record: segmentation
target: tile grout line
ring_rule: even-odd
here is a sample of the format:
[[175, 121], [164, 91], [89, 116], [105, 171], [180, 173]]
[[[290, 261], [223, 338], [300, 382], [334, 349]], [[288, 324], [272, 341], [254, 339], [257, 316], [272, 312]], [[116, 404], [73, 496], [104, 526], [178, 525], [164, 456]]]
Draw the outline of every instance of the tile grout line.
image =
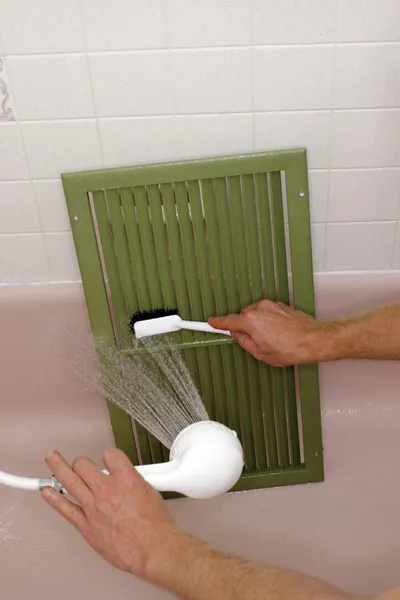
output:
[[87, 35], [85, 23], [83, 16], [82, 5], [81, 0], [78, 0], [78, 5], [79, 15], [82, 27], [83, 33], [84, 45], [85, 51], [83, 54], [85, 57], [86, 66], [88, 73], [89, 82], [91, 94], [93, 109], [94, 117], [96, 125], [96, 129], [98, 138], [98, 142], [100, 149], [100, 155], [102, 166], [103, 168], [105, 164], [103, 146], [100, 133], [100, 127], [95, 98], [94, 87], [90, 64], [89, 57], [87, 39]]
[[43, 237], [50, 236], [48, 237], [55, 236], [59, 236], [62, 234], [69, 234], [72, 232], [69, 230], [56, 230], [47, 232], [43, 232], [39, 230], [38, 231], [22, 232], [14, 232], [0, 233], [0, 238], [5, 237], [19, 237], [21, 238], [25, 236], [45, 236]]
[[[307, 169], [309, 173], [335, 172], [345, 173], [350, 172], [364, 172], [362, 171], [371, 172], [394, 171], [400, 171], [400, 166], [367, 167], [357, 167], [335, 168], [329, 169], [329, 165], [325, 167], [311, 168]], [[2, 184], [19, 183], [28, 183], [32, 180], [28, 177], [29, 178], [15, 179], [0, 179], [0, 187]], [[61, 180], [56, 177], [33, 177], [32, 182], [58, 182]], [[194, 160], [192, 159], [184, 159], [178, 162], [184, 162], [187, 160]], [[12, 123], [15, 127], [16, 122]], [[400, 213], [400, 206], [399, 208], [399, 215]]]
[[[301, 43], [282, 43], [278, 42], [273, 44], [245, 44], [190, 46], [179, 46], [173, 47], [170, 43], [166, 46], [125, 49], [89, 50], [84, 51], [80, 50], [72, 50], [55, 52], [51, 51], [47, 52], [7, 52], [3, 47], [3, 53], [11, 58], [26, 58], [68, 55], [104, 55], [109, 54], [113, 55], [147, 53], [161, 53], [169, 50], [173, 52], [202, 52], [213, 51], [244, 50], [253, 48], [265, 48], [270, 49], [309, 47], [327, 47], [335, 45], [344, 46], [391, 46], [400, 45], [400, 41], [397, 39], [382, 41], [375, 40], [345, 41], [307, 42]], [[82, 22], [83, 22], [81, 8], [79, 4]], [[86, 42], [86, 29], [84, 26], [85, 37]]]
[[[78, 117], [66, 118], [24, 119], [18, 120], [22, 124], [64, 122], [69, 122], [113, 120], [134, 120], [178, 118], [184, 119], [188, 118], [219, 117], [236, 116], [258, 114], [262, 115], [313, 114], [325, 114], [329, 115], [337, 113], [375, 113], [379, 112], [386, 113], [396, 113], [400, 112], [400, 101], [398, 106], [379, 108], [366, 107], [360, 108], [336, 109], [329, 108], [278, 110], [255, 110], [209, 112], [165, 113], [148, 113], [133, 115], [106, 115], [98, 116], [97, 114], [90, 117]], [[0, 122], [0, 127], [6, 127], [12, 125], [13, 122], [5, 122]]]
[[161, 8], [166, 29], [166, 45], [165, 50], [167, 54], [168, 63], [170, 68], [170, 72], [172, 76], [172, 101], [175, 112], [171, 116], [174, 129], [172, 140], [175, 147], [173, 151], [171, 160], [175, 160], [177, 150], [175, 149], [177, 146], [176, 120], [177, 114], [177, 108], [178, 104], [177, 99], [177, 90], [175, 84], [175, 66], [173, 62], [171, 42], [172, 37], [171, 32], [170, 22], [167, 16], [166, 8], [164, 1]]
[[[334, 111], [333, 107], [334, 103], [335, 86], [336, 80], [336, 62], [337, 44], [334, 42], [333, 49], [333, 56], [332, 73], [330, 106], [329, 129], [329, 156], [328, 173], [329, 171], [328, 180], [328, 198], [326, 210], [325, 237], [323, 264], [323, 270], [326, 271], [328, 248], [328, 234], [329, 228], [328, 228], [331, 200], [331, 186], [332, 164], [333, 143], [334, 137], [334, 130], [333, 132], [334, 125], [333, 121], [334, 117]], [[339, 0], [336, 0], [335, 5], [335, 16], [334, 20], [335, 24], [334, 35], [334, 39], [337, 40], [339, 12]]]

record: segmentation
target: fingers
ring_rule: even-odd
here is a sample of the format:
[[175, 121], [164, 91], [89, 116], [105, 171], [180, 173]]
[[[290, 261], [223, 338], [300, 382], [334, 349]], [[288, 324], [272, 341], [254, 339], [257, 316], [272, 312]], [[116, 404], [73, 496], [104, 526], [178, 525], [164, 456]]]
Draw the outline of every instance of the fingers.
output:
[[245, 314], [255, 309], [257, 305], [256, 304], [253, 304], [246, 306], [241, 309], [240, 314]]
[[103, 458], [103, 462], [107, 469], [110, 475], [118, 471], [119, 470], [129, 468], [133, 470], [133, 466], [131, 462], [127, 456], [121, 451], [115, 448], [111, 448], [105, 452]]
[[258, 359], [259, 353], [259, 348], [249, 335], [242, 333], [238, 332], [233, 334], [233, 336], [244, 350], [245, 350], [251, 354]]
[[212, 317], [207, 321], [211, 326], [216, 328], [233, 332], [239, 332], [248, 333], [248, 324], [245, 320], [243, 315], [233, 314], [229, 314], [231, 315], [223, 316]]
[[69, 522], [79, 529], [81, 531], [85, 528], [87, 521], [85, 516], [81, 508], [71, 502], [63, 495], [50, 488], [45, 488], [42, 492], [42, 496], [47, 503], [51, 506]]
[[287, 314], [288, 313], [292, 312], [292, 311], [291, 307], [281, 302], [277, 302], [276, 305], [279, 309], [282, 312]]
[[250, 318], [250, 313], [257, 313], [260, 311], [270, 311], [274, 313], [284, 314], [291, 309], [282, 303], [276, 303], [269, 300], [263, 300], [242, 308], [239, 314], [230, 314], [226, 316], [220, 316], [212, 317], [207, 321], [212, 327], [233, 332], [238, 332], [245, 333], [249, 335], [254, 331], [254, 319]]
[[68, 492], [71, 496], [77, 500], [80, 504], [84, 504], [90, 501], [92, 497], [92, 493], [84, 482], [80, 477], [57, 451], [52, 451], [46, 457], [46, 462], [49, 468], [59, 482]]
[[73, 465], [73, 469], [76, 474], [80, 477], [90, 490], [95, 490], [99, 485], [104, 477], [106, 477], [96, 466], [92, 461], [86, 458], [79, 458], [74, 461]]

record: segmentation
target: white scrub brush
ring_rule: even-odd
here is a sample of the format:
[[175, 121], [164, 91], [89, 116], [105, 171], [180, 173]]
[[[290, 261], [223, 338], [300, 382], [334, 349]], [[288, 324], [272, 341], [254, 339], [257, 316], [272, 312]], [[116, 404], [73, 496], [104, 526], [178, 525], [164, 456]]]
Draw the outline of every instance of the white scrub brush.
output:
[[222, 334], [230, 336], [231, 335], [229, 331], [214, 328], [205, 322], [183, 320], [177, 313], [177, 310], [161, 309], [157, 309], [149, 311], [139, 311], [132, 316], [130, 323], [131, 330], [135, 333], [136, 338], [148, 337], [156, 335], [164, 334], [178, 331], [183, 329], [188, 330], [212, 333]]

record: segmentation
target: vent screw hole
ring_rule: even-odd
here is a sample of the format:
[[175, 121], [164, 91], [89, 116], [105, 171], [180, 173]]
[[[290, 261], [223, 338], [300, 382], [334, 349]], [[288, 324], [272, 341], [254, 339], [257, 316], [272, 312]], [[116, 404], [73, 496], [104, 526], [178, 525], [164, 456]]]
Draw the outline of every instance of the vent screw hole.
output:
[[305, 196], [305, 192], [304, 190], [300, 190], [299, 195], [300, 197], [304, 197]]
[[79, 219], [78, 215], [76, 213], [73, 217], [74, 221], [78, 221]]

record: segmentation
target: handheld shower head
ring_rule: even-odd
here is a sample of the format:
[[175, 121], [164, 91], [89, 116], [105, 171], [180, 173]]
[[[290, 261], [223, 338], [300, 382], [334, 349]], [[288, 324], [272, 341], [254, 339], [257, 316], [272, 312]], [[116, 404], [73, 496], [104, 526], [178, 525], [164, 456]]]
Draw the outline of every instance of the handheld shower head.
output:
[[136, 467], [148, 482], [159, 491], [172, 491], [180, 493], [192, 498], [201, 499], [210, 498], [229, 491], [236, 483], [240, 477], [244, 464], [242, 447], [236, 433], [220, 423], [211, 421], [201, 421], [188, 426], [176, 437], [170, 452], [170, 462]]
[[[138, 471], [150, 485], [161, 492], [165, 491], [176, 492], [197, 499], [210, 498], [229, 491], [236, 483], [240, 477], [244, 464], [242, 447], [235, 432], [224, 425], [213, 421], [201, 421], [190, 425], [181, 431], [174, 441], [170, 453], [170, 462], [135, 467]], [[0, 484], [31, 490], [40, 490], [46, 487], [51, 487], [59, 491], [62, 489], [58, 481], [53, 477], [46, 479], [23, 478], [0, 472]]]

